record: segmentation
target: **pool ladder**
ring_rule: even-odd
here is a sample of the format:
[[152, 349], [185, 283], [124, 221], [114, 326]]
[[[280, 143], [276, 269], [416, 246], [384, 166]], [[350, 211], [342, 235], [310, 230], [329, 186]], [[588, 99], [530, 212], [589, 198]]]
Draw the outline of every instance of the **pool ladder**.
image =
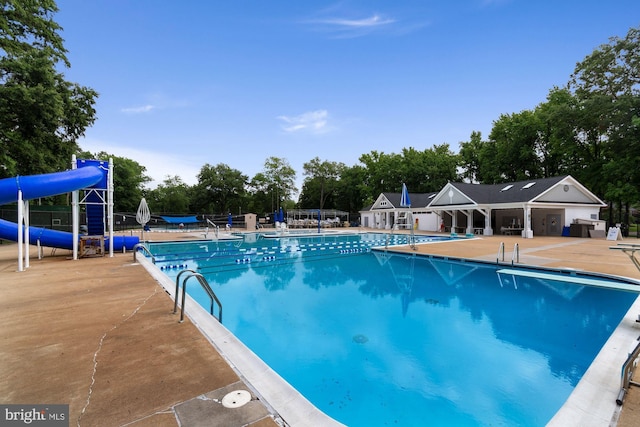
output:
[[[512, 254], [511, 264], [514, 265], [514, 263], [520, 263], [519, 243], [515, 243], [514, 248]], [[496, 261], [497, 265], [500, 261], [504, 262], [505, 254], [505, 246], [504, 242], [501, 242], [498, 251]]]
[[631, 385], [640, 386], [640, 383], [632, 381], [631, 379], [634, 373], [636, 366], [636, 362], [640, 355], [640, 343], [638, 343], [633, 350], [629, 355], [622, 368], [622, 372], [621, 387], [618, 395], [616, 399], [617, 405], [622, 405], [625, 397]]
[[155, 264], [155, 258], [148, 248], [142, 243], [138, 243], [133, 246], [133, 261], [136, 262], [137, 260], [136, 255], [139, 250], [143, 251], [141, 252], [146, 252], [151, 259], [153, 264]]
[[216, 303], [219, 309], [217, 319], [222, 324], [222, 304], [202, 274], [196, 272], [190, 269], [186, 269], [179, 273], [176, 278], [176, 284], [174, 298], [174, 307], [173, 314], [176, 314], [179, 296], [180, 278], [184, 273], [191, 273], [185, 277], [182, 283], [182, 301], [181, 308], [180, 323], [184, 322], [184, 314], [186, 298], [186, 290], [187, 280], [194, 276], [210, 298], [210, 314], [215, 317], [214, 312], [214, 302]]

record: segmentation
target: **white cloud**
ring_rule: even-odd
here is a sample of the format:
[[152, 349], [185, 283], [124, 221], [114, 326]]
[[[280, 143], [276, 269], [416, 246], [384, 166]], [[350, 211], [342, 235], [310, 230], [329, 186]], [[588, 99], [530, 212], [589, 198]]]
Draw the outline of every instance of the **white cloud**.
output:
[[391, 24], [396, 20], [388, 18], [384, 18], [376, 14], [371, 17], [357, 20], [349, 19], [335, 18], [316, 21], [320, 23], [331, 25], [335, 25], [336, 27], [351, 28], [376, 27]]
[[278, 116], [277, 118], [283, 122], [284, 122], [281, 127], [286, 133], [306, 132], [316, 134], [327, 133], [330, 129], [328, 125], [328, 112], [325, 110], [316, 110], [314, 111], [306, 112], [297, 116]]
[[364, 36], [376, 31], [391, 27], [397, 22], [396, 19], [390, 18], [377, 13], [363, 18], [344, 18], [345, 13], [339, 10], [331, 9], [333, 10], [320, 12], [324, 16], [306, 21], [318, 30], [330, 33], [336, 38], [352, 38]]
[[140, 114], [149, 112], [155, 108], [155, 106], [149, 104], [144, 106], [123, 108], [122, 107], [121, 112], [129, 114]]

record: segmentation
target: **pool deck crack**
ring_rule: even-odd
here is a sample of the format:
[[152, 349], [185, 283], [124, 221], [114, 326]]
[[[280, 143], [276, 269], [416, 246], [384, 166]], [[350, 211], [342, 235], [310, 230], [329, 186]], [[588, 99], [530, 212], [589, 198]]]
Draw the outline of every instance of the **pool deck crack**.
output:
[[103, 334], [99, 340], [98, 347], [93, 356], [93, 368], [86, 401], [84, 407], [83, 407], [77, 420], [77, 427], [81, 427], [81, 421], [91, 401], [95, 379], [98, 368], [98, 356], [102, 349], [105, 340], [109, 334], [125, 323], [138, 313], [141, 308], [154, 296], [159, 292], [160, 287], [155, 287], [153, 292], [148, 296], [124, 319], [114, 325]]

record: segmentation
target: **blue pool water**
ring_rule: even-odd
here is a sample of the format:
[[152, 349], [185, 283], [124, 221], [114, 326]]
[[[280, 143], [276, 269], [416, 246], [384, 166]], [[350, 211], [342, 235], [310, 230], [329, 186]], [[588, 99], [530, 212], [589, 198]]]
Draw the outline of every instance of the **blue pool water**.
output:
[[[174, 279], [181, 269], [192, 268], [205, 276], [224, 306], [224, 325], [323, 412], [350, 426], [477, 426], [544, 426], [560, 408], [635, 299], [636, 294], [526, 277], [496, 274], [496, 265], [374, 251], [370, 247], [404, 242], [406, 235], [389, 240], [387, 235], [371, 234], [359, 236], [269, 239], [253, 237], [253, 241], [154, 244], [150, 247], [158, 266]], [[191, 285], [188, 292], [208, 310], [210, 301], [197, 285]]]

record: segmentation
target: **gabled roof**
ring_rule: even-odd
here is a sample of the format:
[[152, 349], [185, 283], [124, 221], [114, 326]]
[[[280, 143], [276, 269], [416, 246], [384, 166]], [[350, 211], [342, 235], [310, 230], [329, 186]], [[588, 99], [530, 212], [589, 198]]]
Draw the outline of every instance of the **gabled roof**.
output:
[[[385, 193], [387, 192], [381, 194], [371, 208], [380, 209], [400, 209], [401, 193]], [[432, 196], [438, 193], [435, 192], [430, 193], [409, 193], [412, 209], [420, 208], [428, 206]]]
[[[503, 209], [519, 207], [526, 203], [533, 206], [542, 207], [554, 205], [558, 207], [569, 205], [577, 205], [606, 206], [605, 203], [569, 175], [555, 177], [535, 179], [499, 184], [448, 183], [438, 193], [410, 193], [411, 203], [411, 209], [431, 208], [429, 210], [448, 209], [499, 208]], [[400, 208], [401, 193], [381, 193], [375, 203], [361, 211], [369, 211]]]
[[[438, 193], [409, 193], [409, 197], [411, 200], [411, 208], [422, 208], [427, 206], [431, 200], [429, 197]], [[391, 204], [393, 208], [400, 208], [400, 200], [402, 197], [402, 193], [382, 193], [384, 196]]]
[[430, 207], [436, 207], [468, 205], [474, 206], [481, 205], [505, 205], [523, 203], [589, 204], [605, 206], [603, 202], [569, 175], [554, 177], [491, 185], [485, 184], [449, 183], [434, 197]]

